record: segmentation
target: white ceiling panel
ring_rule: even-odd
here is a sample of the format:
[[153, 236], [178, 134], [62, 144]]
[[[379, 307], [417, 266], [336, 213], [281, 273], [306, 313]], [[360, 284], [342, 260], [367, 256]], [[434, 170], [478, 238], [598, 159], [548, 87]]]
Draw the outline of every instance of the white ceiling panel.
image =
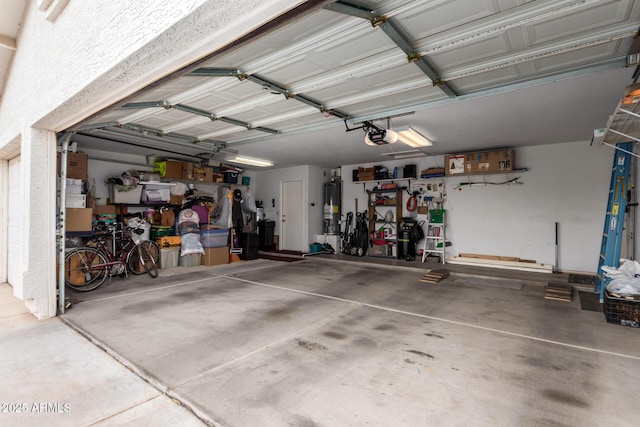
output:
[[[594, 128], [603, 127], [626, 86], [632, 83], [635, 67], [625, 68], [627, 56], [640, 26], [640, 2], [625, 0], [355, 0], [334, 2], [258, 35], [246, 42], [211, 54], [197, 65], [185, 64], [184, 71], [162, 80], [70, 129], [81, 134], [86, 145], [98, 137], [139, 142], [151, 134], [154, 150], [166, 138], [168, 148], [176, 149], [175, 134], [187, 142], [184, 149], [193, 150], [190, 141], [200, 141], [210, 151], [223, 151], [228, 146], [249, 157], [266, 157], [280, 167], [304, 164], [325, 164], [332, 167], [350, 163], [382, 161], [380, 154], [395, 148], [364, 146], [364, 131], [358, 126], [417, 126], [437, 143], [424, 153], [435, 154], [509, 146], [513, 147], [589, 139]], [[576, 90], [589, 102], [588, 108], [575, 109]]]
[[418, 40], [429, 37], [430, 35], [435, 34], [468, 24], [480, 19], [493, 15], [499, 11], [499, 2], [492, 0], [478, 0], [474, 1], [460, 0], [453, 0], [451, 1], [438, 1], [414, 2], [423, 4], [408, 9], [394, 17], [399, 19], [406, 30]]
[[623, 1], [597, 2], [572, 9], [551, 19], [536, 23], [528, 28], [530, 36], [529, 38], [532, 45], [551, 42], [561, 39], [574, 37], [587, 34], [593, 31], [602, 32], [603, 29], [613, 31], [627, 21], [634, 8], [637, 9], [637, 5], [631, 6], [636, 2], [625, 0]]

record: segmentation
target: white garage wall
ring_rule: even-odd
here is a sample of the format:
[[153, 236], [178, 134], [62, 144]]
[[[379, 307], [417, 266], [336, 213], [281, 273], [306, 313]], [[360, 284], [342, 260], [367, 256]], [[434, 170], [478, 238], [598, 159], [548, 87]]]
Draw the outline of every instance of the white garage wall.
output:
[[256, 199], [264, 202], [265, 215], [266, 219], [275, 221], [274, 234], [279, 235], [280, 231], [281, 193], [283, 181], [302, 180], [304, 188], [304, 208], [303, 241], [310, 243], [314, 242], [317, 234], [322, 233], [323, 184], [327, 178], [326, 174], [327, 170], [317, 166], [298, 166], [257, 172], [255, 189]]
[[[564, 271], [595, 272], [597, 267], [613, 156], [613, 150], [606, 147], [590, 147], [588, 142], [569, 143], [520, 148], [516, 149], [516, 167], [530, 169], [526, 172], [503, 175], [472, 176], [468, 178], [445, 177], [447, 193], [446, 205], [448, 226], [446, 235], [453, 245], [447, 249], [449, 256], [462, 252], [519, 257], [549, 264], [555, 263], [555, 222], [559, 222], [559, 268]], [[363, 165], [347, 165], [342, 168], [347, 183], [343, 197], [345, 209], [343, 213], [354, 209], [354, 199], [358, 198], [360, 211], [365, 209], [367, 200], [361, 184], [350, 183], [351, 170]], [[519, 176], [524, 185], [493, 185], [456, 188], [461, 181], [482, 182], [484, 178], [489, 182], [501, 182]], [[418, 163], [418, 170], [442, 164], [442, 157], [422, 159]], [[415, 161], [408, 159], [403, 162], [381, 162], [377, 164], [391, 167]]]

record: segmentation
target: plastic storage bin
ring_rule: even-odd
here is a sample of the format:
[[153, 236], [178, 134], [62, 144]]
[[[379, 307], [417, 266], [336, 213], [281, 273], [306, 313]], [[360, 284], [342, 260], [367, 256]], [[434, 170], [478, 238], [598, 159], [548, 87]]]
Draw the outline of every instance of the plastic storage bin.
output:
[[233, 183], [233, 184], [237, 183], [238, 179], [238, 172], [229, 171], [225, 171], [223, 177], [224, 175], [223, 179], [224, 183]]
[[322, 251], [322, 244], [318, 243], [312, 243], [311, 245], [310, 243], [310, 248], [309, 252], [312, 253], [318, 253]]
[[118, 191], [118, 187], [113, 184], [108, 184], [109, 192], [109, 197], [112, 204], [140, 204], [143, 186], [139, 185], [134, 187], [127, 191]]
[[229, 231], [228, 229], [202, 229], [200, 232], [200, 236], [202, 244], [204, 248], [213, 248], [218, 247], [227, 246]]
[[154, 242], [157, 238], [165, 236], [169, 236], [173, 234], [173, 227], [171, 226], [167, 226], [153, 225], [151, 226], [150, 235], [150, 240], [154, 240]]
[[160, 268], [172, 268], [177, 267], [179, 263], [180, 253], [180, 247], [173, 248], [160, 248]]
[[192, 254], [188, 255], [181, 255], [179, 258], [179, 266], [184, 267], [192, 267], [201, 265], [201, 261], [202, 255], [200, 254]]
[[70, 208], [86, 208], [86, 195], [84, 194], [67, 194], [66, 196], [65, 203], [65, 207]]

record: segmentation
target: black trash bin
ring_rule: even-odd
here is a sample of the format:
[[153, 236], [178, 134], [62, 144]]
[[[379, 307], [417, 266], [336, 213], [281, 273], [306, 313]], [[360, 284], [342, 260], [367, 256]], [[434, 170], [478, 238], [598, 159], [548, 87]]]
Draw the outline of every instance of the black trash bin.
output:
[[274, 249], [274, 237], [275, 221], [270, 220], [266, 220], [257, 222], [258, 232], [258, 247], [261, 249]]

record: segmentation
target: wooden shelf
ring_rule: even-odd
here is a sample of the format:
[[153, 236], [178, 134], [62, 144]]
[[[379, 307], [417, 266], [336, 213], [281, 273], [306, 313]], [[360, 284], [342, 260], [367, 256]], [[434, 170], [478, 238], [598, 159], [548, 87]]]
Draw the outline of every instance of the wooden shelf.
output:
[[[528, 168], [517, 168], [519, 169], [514, 169], [509, 171], [487, 172], [464, 173], [449, 175], [444, 176], [439, 178], [450, 178], [470, 176], [495, 175], [502, 175], [506, 174], [524, 172], [528, 171]], [[434, 178], [429, 178], [432, 179]]]
[[417, 179], [414, 177], [410, 177], [406, 178], [391, 178], [374, 180], [358, 181], [354, 181], [352, 182], [363, 183], [373, 183], [388, 182], [405, 181], [409, 181], [413, 179]]

